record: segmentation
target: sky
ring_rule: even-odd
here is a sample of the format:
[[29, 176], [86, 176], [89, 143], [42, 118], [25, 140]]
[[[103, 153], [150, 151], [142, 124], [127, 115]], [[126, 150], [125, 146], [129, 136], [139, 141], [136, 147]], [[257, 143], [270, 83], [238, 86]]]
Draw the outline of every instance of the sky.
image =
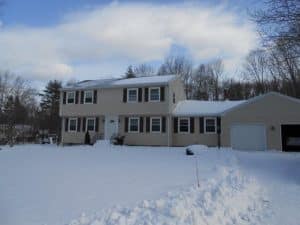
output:
[[0, 70], [7, 70], [26, 79], [42, 83], [52, 79], [59, 79], [65, 81], [72, 79], [80, 80], [113, 77], [119, 77], [124, 74], [128, 65], [137, 65], [143, 63], [147, 63], [156, 67], [169, 55], [185, 55], [191, 59], [195, 65], [221, 58], [224, 62], [227, 75], [232, 75], [239, 68], [248, 52], [257, 47], [259, 43], [255, 25], [249, 19], [247, 10], [257, 6], [260, 3], [253, 0], [246, 1], [240, 0], [173, 1], [169, 0], [136, 1], [63, 0], [6, 0], [5, 4], [0, 11]]

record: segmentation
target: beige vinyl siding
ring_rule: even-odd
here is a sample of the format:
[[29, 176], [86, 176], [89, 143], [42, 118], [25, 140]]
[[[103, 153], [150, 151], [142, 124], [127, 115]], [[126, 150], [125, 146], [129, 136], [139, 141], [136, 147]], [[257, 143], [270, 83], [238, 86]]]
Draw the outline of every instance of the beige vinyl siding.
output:
[[267, 148], [272, 149], [282, 150], [281, 135], [281, 124], [300, 124], [300, 103], [295, 100], [276, 94], [269, 94], [259, 99], [251, 103], [251, 102], [244, 105], [231, 111], [224, 115], [221, 122], [222, 126], [221, 143], [222, 146], [231, 146], [230, 139], [230, 127], [235, 124], [262, 124], [266, 126]]

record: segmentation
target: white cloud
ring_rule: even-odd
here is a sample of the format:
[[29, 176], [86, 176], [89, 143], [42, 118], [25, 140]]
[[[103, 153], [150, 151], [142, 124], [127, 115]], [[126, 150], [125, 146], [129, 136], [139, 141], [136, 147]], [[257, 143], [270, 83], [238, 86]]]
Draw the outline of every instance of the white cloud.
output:
[[135, 63], [156, 60], [162, 60], [169, 52], [173, 44], [185, 47], [193, 57], [195, 61], [207, 60], [224, 56], [229, 62], [237, 62], [247, 54], [256, 44], [256, 37], [254, 27], [248, 22], [241, 22], [239, 17], [235, 16], [233, 12], [226, 12], [223, 7], [209, 8], [203, 7], [197, 4], [166, 5], [150, 4], [122, 4], [115, 2], [109, 5], [74, 13], [67, 15], [60, 23], [55, 26], [39, 28], [24, 27], [0, 27], [0, 68], [6, 69], [41, 80], [55, 77], [68, 79], [72, 75], [83, 76], [88, 65], [97, 70], [87, 69], [86, 72], [101, 75], [101, 70], [96, 64], [102, 65], [105, 60], [106, 70], [109, 60], [114, 68], [118, 62], [130, 61]]

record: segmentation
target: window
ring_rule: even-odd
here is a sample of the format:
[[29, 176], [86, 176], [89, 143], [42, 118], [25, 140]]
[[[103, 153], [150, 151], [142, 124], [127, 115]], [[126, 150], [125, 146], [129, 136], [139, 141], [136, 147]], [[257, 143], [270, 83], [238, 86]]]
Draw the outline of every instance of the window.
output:
[[67, 103], [70, 104], [74, 104], [75, 102], [75, 92], [67, 92]]
[[151, 132], [161, 132], [161, 118], [159, 117], [151, 117]]
[[179, 118], [179, 132], [182, 133], [189, 133], [189, 130], [190, 122], [189, 118]]
[[73, 132], [77, 130], [77, 118], [70, 118], [69, 121], [69, 131], [72, 131]]
[[205, 118], [205, 133], [216, 133], [216, 118]]
[[88, 131], [95, 131], [95, 118], [87, 118], [86, 124], [87, 130]]
[[131, 117], [133, 118], [129, 118], [129, 132], [139, 132], [139, 118], [137, 117]]
[[85, 105], [87, 103], [93, 103], [93, 91], [85, 91], [84, 94], [84, 101]]
[[149, 89], [150, 95], [149, 93], [150, 98], [150, 102], [151, 101], [155, 102], [160, 101], [160, 88], [156, 87], [157, 88], [151, 88]]
[[132, 89], [128, 89], [127, 97], [128, 96], [127, 102], [137, 102], [138, 98], [138, 89], [136, 88], [130, 88]]

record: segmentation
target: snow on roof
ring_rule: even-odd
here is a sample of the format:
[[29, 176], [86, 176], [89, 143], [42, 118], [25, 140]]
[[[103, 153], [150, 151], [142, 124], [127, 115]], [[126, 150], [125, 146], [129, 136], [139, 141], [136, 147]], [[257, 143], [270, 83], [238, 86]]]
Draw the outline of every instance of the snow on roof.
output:
[[150, 76], [134, 78], [124, 79], [108, 79], [90, 80], [82, 81], [62, 88], [63, 90], [80, 89], [96, 88], [100, 88], [121, 87], [127, 86], [132, 87], [136, 86], [157, 85], [166, 84], [177, 77], [175, 76], [177, 75], [164, 75], [162, 76]]
[[183, 100], [185, 101], [181, 101], [178, 103], [173, 111], [173, 115], [180, 116], [191, 116], [212, 115], [219, 115], [225, 111], [229, 109], [245, 102], [244, 100], [238, 101], [227, 101], [229, 100], [223, 101], [208, 101], [188, 100]]

